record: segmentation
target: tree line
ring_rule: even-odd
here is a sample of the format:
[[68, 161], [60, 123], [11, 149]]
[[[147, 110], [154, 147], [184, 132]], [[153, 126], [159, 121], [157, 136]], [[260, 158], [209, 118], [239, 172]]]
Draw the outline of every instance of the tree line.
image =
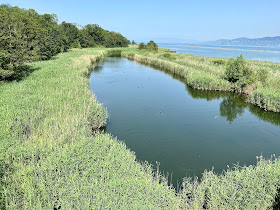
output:
[[33, 9], [23, 9], [2, 4], [0, 7], [0, 80], [15, 78], [19, 74], [24, 71], [24, 63], [28, 61], [33, 61], [48, 60], [58, 53], [66, 51], [71, 48], [106, 47], [127, 47], [130, 41], [119, 33], [106, 30], [96, 24], [90, 24], [80, 27], [72, 23], [63, 22], [59, 24], [56, 14], [39, 14]]

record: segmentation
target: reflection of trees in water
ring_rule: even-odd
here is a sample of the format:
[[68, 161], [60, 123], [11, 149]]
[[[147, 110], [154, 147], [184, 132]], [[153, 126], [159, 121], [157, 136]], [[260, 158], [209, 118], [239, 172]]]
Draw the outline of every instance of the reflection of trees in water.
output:
[[[262, 109], [246, 102], [246, 97], [243, 95], [239, 95], [234, 93], [223, 91], [208, 91], [200, 90], [192, 88], [185, 84], [185, 89], [192, 98], [197, 99], [205, 99], [208, 101], [220, 99], [224, 99], [223, 100], [220, 105], [220, 115], [227, 118], [230, 123], [236, 119], [238, 115], [240, 116], [244, 113], [244, 109], [248, 107], [250, 112], [256, 116], [260, 119], [271, 123], [275, 125], [280, 125], [280, 113], [276, 113], [268, 111], [265, 111]], [[171, 76], [175, 79], [185, 83], [185, 78], [161, 69], [150, 66], [155, 69], [162, 71]]]
[[197, 99], [207, 99], [205, 100], [209, 101], [222, 98], [228, 97], [232, 95], [232, 93], [223, 91], [212, 91], [198, 90], [190, 87], [186, 85], [185, 87], [187, 91], [192, 97], [192, 98]]
[[226, 117], [229, 122], [232, 123], [237, 117], [242, 115], [247, 107], [250, 112], [261, 120], [269, 122], [273, 124], [274, 125], [280, 125], [280, 113], [276, 113], [268, 111], [264, 111], [264, 110], [258, 107], [248, 103], [246, 103], [246, 97], [242, 95], [238, 95], [233, 93], [220, 91], [207, 91], [194, 89], [186, 85], [186, 89], [190, 96], [195, 99], [205, 99], [209, 101], [217, 99], [223, 99], [223, 100], [220, 105], [220, 114], [222, 117]]
[[149, 66], [149, 67], [154, 69], [155, 70], [162, 72], [163, 72], [167, 75], [171, 76], [174, 79], [178, 80], [183, 83], [186, 83], [186, 78], [185, 78], [181, 76], [176, 74], [164, 69], [165, 68], [161, 68], [156, 65], [150, 64], [143, 64], [137, 61], [134, 61], [137, 63], [144, 66]]
[[97, 73], [102, 71], [104, 67], [102, 66], [104, 65], [96, 65], [93, 69], [94, 72]]
[[244, 108], [246, 108], [246, 104], [240, 103], [236, 102], [234, 99], [230, 98], [227, 98], [223, 100], [220, 105], [220, 114], [222, 117], [226, 117], [229, 122], [231, 123], [236, 119], [238, 115], [241, 116], [244, 112]]
[[256, 106], [250, 105], [249, 109], [251, 113], [255, 115], [261, 120], [263, 120], [279, 126], [280, 124], [280, 113], [277, 113], [269, 111], [265, 111]]
[[205, 99], [209, 101], [217, 99], [223, 99], [223, 100], [220, 105], [220, 114], [222, 117], [226, 117], [229, 122], [232, 123], [236, 118], [244, 113], [244, 109], [247, 105], [244, 99], [244, 97], [229, 92], [217, 91], [204, 91], [191, 88], [186, 85], [186, 89], [191, 96], [195, 99]]
[[[246, 103], [245, 96], [223, 91], [207, 91], [194, 89], [186, 85], [185, 86], [186, 90], [191, 97], [195, 99], [205, 99], [208, 101], [220, 99], [224, 99], [223, 100], [220, 105], [220, 114], [222, 117], [226, 117], [229, 122], [233, 122], [236, 118], [244, 113], [244, 109], [248, 107], [249, 111], [260, 119], [271, 123], [275, 125], [280, 125], [280, 113], [276, 113], [268, 111], [265, 111], [260, 108], [250, 104]], [[178, 80], [184, 83], [186, 79], [182, 77], [163, 70], [158, 68], [152, 67], [155, 69], [163, 72], [169, 75], [174, 79]], [[94, 67], [94, 72], [98, 72], [102, 71], [104, 67], [102, 63]], [[119, 62], [119, 59], [111, 58], [106, 58], [105, 62], [115, 63]]]

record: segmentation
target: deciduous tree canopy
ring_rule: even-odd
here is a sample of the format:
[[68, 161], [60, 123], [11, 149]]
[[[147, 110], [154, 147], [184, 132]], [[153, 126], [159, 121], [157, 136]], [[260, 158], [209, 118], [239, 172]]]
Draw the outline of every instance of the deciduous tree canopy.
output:
[[60, 25], [55, 14], [45, 14], [41, 15], [32, 9], [27, 10], [16, 7], [10, 7], [4, 4], [0, 6], [0, 80], [14, 78], [22, 71], [24, 62], [29, 61], [47, 60], [58, 53], [66, 51], [71, 48], [83, 48], [100, 46], [109, 47], [128, 47], [129, 41], [119, 33], [108, 31], [96, 24], [89, 24], [83, 27], [79, 28], [74, 24], [63, 21]]

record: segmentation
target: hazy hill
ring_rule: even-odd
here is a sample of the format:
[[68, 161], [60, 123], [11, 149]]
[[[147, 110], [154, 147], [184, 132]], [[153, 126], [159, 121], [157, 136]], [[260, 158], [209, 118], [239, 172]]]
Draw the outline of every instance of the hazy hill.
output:
[[280, 36], [275, 36], [277, 37], [272, 37], [254, 38], [253, 39], [242, 37], [243, 38], [231, 39], [222, 39], [214, 41], [209, 42], [207, 43], [218, 45], [243, 45], [260, 46], [280, 46]]

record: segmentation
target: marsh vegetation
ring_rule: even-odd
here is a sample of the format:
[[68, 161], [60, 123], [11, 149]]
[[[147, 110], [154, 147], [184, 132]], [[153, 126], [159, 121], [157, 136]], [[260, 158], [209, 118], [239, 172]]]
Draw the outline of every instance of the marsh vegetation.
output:
[[[106, 134], [99, 133], [96, 129], [106, 123], [107, 112], [92, 96], [86, 76], [89, 74], [91, 64], [104, 58], [108, 51], [101, 48], [94, 49], [72, 50], [67, 53], [60, 54], [53, 60], [28, 64], [36, 70], [29, 76], [20, 82], [2, 83], [1, 88], [0, 106], [1, 160], [1, 192], [2, 206], [8, 209], [51, 208], [110, 208], [114, 209], [125, 208], [236, 208], [264, 208], [276, 205], [277, 197], [277, 189], [280, 185], [279, 180], [280, 168], [279, 159], [273, 156], [269, 159], [258, 158], [257, 164], [253, 166], [228, 168], [221, 174], [216, 174], [212, 171], [204, 172], [201, 180], [185, 178], [179, 191], [169, 186], [165, 177], [147, 163], [138, 162], [134, 153], [128, 149], [125, 144]], [[187, 55], [174, 55], [176, 59], [160, 58], [162, 52], [150, 55], [151, 59], [158, 59], [164, 67], [181, 66], [189, 60], [191, 69], [195, 66], [203, 72], [204, 66], [202, 61], [214, 69], [212, 59], [195, 57]], [[279, 64], [263, 62], [256, 62], [277, 75], [277, 70], [271, 70]], [[137, 50], [128, 48], [122, 50], [122, 56], [133, 56], [137, 58]], [[218, 67], [217, 73], [223, 70]], [[148, 55], [138, 55], [147, 58]]]
[[[81, 27], [65, 22], [58, 24], [56, 16], [49, 14], [40, 15], [34, 10], [0, 5], [0, 146], [0, 209], [7, 209], [160, 209], [164, 208], [177, 209], [238, 208], [253, 209], [271, 208], [279, 206], [280, 162], [277, 156], [273, 155], [268, 159], [258, 156], [256, 165], [227, 167], [218, 175], [212, 170], [205, 171], [200, 179], [185, 177], [180, 185], [176, 190], [161, 172], [158, 163], [156, 168], [149, 163], [137, 160], [134, 152], [116, 138], [99, 130], [107, 124], [108, 112], [97, 100], [90, 89], [88, 78], [95, 64], [101, 61], [107, 56], [122, 56], [139, 62], [166, 70], [175, 77], [179, 77], [190, 87], [207, 91], [205, 98], [215, 98], [209, 90], [226, 91], [246, 94], [247, 101], [266, 110], [280, 112], [280, 64], [260, 61], [245, 61], [241, 58], [233, 59], [221, 59], [202, 57], [176, 53], [167, 49], [158, 49], [154, 42], [149, 43], [139, 50], [137, 44], [127, 48], [106, 49], [105, 47], [128, 47], [129, 41], [119, 33], [107, 31], [96, 24], [91, 24]], [[221, 104], [221, 116], [232, 122], [248, 105], [228, 99]], [[252, 109], [255, 115], [278, 126], [279, 120], [269, 112], [259, 113], [256, 109]], [[195, 98], [203, 97], [190, 90], [189, 91]], [[225, 107], [233, 108], [229, 113]]]

